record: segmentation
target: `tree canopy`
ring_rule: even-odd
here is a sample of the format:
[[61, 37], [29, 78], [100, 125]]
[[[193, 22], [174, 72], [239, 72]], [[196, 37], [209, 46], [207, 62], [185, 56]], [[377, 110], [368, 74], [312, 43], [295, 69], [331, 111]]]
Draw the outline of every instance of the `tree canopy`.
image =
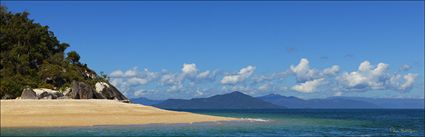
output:
[[86, 75], [88, 72], [97, 76], [96, 73], [89, 69], [86, 64], [82, 65], [79, 61], [81, 56], [75, 51], [68, 52], [65, 59], [65, 51], [70, 45], [59, 41], [51, 30], [50, 31], [48, 26], [44, 26], [28, 18], [29, 12], [15, 13], [9, 12], [6, 7], [0, 6], [0, 38], [1, 44], [0, 51], [0, 77], [1, 81], [0, 86], [0, 97], [4, 99], [7, 98], [15, 98], [20, 95], [24, 87], [28, 87], [37, 88], [42, 87], [56, 89], [60, 89], [70, 85], [73, 80], [92, 82], [98, 80], [106, 80], [101, 77], [95, 78]]

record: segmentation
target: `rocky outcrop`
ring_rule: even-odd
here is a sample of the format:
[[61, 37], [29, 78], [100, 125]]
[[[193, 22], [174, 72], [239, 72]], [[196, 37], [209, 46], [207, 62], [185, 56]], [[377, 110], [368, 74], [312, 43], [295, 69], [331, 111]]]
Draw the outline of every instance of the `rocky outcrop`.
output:
[[127, 98], [113, 86], [112, 86], [107, 83], [103, 82], [99, 82], [95, 84], [96, 88], [96, 92], [102, 94], [105, 98], [110, 99], [118, 100], [122, 100], [124, 101], [129, 99]]
[[95, 86], [96, 88], [94, 89], [89, 85], [83, 82], [73, 81], [69, 93], [65, 94], [70, 98], [75, 99], [110, 99], [119, 100], [125, 102], [129, 102], [127, 98], [120, 92], [114, 87], [104, 82], [97, 82]]
[[30, 88], [25, 88], [22, 92], [20, 99], [38, 99], [37, 94], [36, 96], [36, 92], [35, 92]]
[[61, 92], [49, 89], [42, 88], [36, 89], [27, 88], [25, 89], [24, 89], [21, 95], [20, 99], [56, 99], [60, 98], [64, 96]]
[[93, 90], [90, 86], [83, 82], [81, 82], [73, 81], [71, 87], [71, 91], [66, 95], [73, 99], [93, 99]]
[[64, 96], [63, 93], [60, 92], [55, 90], [43, 88], [37, 88], [39, 89], [34, 89], [34, 91], [36, 94], [39, 100], [40, 99], [57, 99]]
[[73, 81], [70, 88], [67, 88], [62, 92], [50, 89], [41, 88], [35, 89], [28, 88], [24, 89], [20, 98], [23, 99], [109, 99], [118, 100], [124, 102], [129, 102], [128, 98], [127, 98], [113, 86], [108, 83], [104, 82], [99, 82], [95, 84], [95, 88], [94, 88], [86, 83], [85, 82]]

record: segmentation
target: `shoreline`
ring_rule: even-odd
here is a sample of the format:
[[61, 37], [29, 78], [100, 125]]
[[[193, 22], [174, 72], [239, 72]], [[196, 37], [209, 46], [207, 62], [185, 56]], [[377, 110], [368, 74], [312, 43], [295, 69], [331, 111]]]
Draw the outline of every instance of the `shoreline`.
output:
[[199, 114], [185, 112], [165, 110], [153, 107], [136, 104], [123, 103], [115, 100], [105, 100], [93, 99], [85, 100], [66, 99], [62, 100], [1, 100], [1, 128], [11, 128], [52, 127], [74, 127], [97, 126], [139, 125], [152, 124], [172, 124], [187, 123], [212, 122], [227, 121], [240, 120], [236, 118], [232, 118]]

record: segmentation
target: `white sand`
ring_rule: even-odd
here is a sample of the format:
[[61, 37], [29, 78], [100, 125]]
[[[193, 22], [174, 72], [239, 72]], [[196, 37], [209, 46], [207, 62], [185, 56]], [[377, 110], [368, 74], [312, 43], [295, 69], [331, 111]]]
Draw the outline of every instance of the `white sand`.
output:
[[221, 121], [238, 120], [234, 118], [230, 118], [197, 114], [185, 112], [180, 112], [164, 110], [153, 107], [136, 104], [120, 103], [122, 102], [111, 100], [73, 100], [1, 100], [1, 127], [52, 127], [75, 126], [113, 125], [129, 125], [140, 124], [163, 123], [187, 123], [200, 122]]

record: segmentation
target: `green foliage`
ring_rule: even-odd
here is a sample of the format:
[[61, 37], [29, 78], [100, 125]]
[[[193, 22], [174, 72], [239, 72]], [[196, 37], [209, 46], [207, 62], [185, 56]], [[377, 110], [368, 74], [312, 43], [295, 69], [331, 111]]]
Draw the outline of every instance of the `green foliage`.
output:
[[79, 62], [80, 57], [79, 54], [75, 51], [71, 51], [67, 53], [67, 59], [69, 60], [74, 64], [80, 63]]
[[7, 11], [6, 7], [0, 5], [0, 38], [1, 44], [0, 51], [0, 77], [1, 81], [0, 90], [0, 98], [15, 98], [19, 96], [26, 85], [27, 87], [38, 88], [62, 89], [65, 87], [69, 87], [71, 82], [74, 80], [81, 81], [89, 81], [94, 86], [93, 81], [97, 81], [96, 79], [86, 76], [88, 72], [95, 75], [97, 74], [90, 70], [87, 65], [83, 65], [79, 62], [80, 58], [79, 54], [74, 51], [67, 53], [67, 57], [65, 58], [64, 52], [70, 45], [66, 43], [62, 43], [55, 37], [53, 32], [49, 31], [49, 27], [36, 23], [31, 19], [28, 18], [29, 13], [25, 12], [19, 13], [12, 13]]

